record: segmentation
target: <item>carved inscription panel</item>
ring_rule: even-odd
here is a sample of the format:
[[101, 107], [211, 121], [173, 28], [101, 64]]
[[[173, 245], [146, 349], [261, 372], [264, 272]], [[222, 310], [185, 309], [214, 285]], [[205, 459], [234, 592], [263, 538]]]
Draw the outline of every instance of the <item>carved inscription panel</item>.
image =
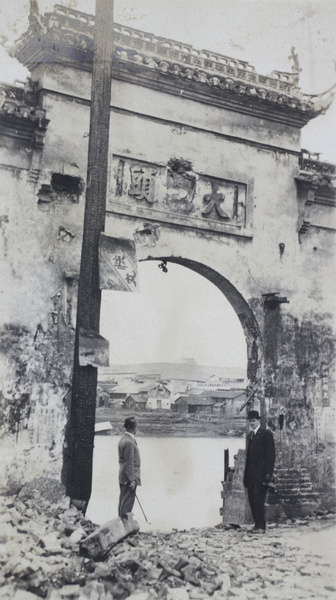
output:
[[180, 159], [171, 159], [166, 166], [114, 155], [111, 160], [108, 204], [107, 209], [110, 211], [168, 223], [177, 223], [183, 226], [251, 236], [253, 180], [233, 179], [232, 176], [220, 178], [194, 172], [190, 162]]

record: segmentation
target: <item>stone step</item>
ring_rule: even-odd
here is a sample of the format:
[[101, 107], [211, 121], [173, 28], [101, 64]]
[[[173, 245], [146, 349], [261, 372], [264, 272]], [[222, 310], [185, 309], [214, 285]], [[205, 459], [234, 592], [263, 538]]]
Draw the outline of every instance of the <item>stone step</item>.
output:
[[275, 474], [275, 477], [280, 481], [310, 481], [310, 477], [306, 475], [301, 475], [293, 476], [292, 474], [290, 475], [284, 476], [286, 475], [281, 475]]
[[278, 480], [276, 484], [279, 489], [281, 489], [284, 493], [288, 490], [296, 489], [305, 490], [313, 490], [311, 483], [303, 484], [303, 485], [299, 483], [291, 484], [286, 483], [285, 485], [280, 483]]
[[291, 493], [293, 494], [288, 494], [284, 497], [279, 494], [279, 495], [285, 502], [287, 501], [291, 501], [296, 500], [302, 502], [300, 501], [309, 500], [316, 500], [317, 502], [318, 496], [314, 493], [309, 494]]
[[278, 468], [274, 470], [274, 473], [278, 476], [291, 476], [295, 477], [303, 475], [305, 476], [309, 474], [308, 470], [307, 468], [295, 469]]

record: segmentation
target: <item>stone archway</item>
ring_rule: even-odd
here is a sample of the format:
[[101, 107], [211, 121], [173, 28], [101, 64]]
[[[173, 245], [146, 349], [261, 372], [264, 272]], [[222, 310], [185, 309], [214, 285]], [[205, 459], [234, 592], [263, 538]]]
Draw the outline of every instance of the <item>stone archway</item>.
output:
[[[259, 74], [247, 63], [192, 49], [168, 40], [166, 48], [153, 33], [148, 47], [145, 32], [119, 26], [114, 54], [112, 115], [106, 233], [135, 241], [140, 261], [152, 258], [177, 262], [206, 277], [222, 291], [234, 307], [245, 333], [248, 353], [248, 377], [251, 390], [265, 400], [265, 410], [281, 446], [284, 468], [307, 469], [317, 489], [334, 505], [335, 387], [335, 294], [333, 278], [334, 258], [335, 166], [320, 162], [318, 156], [301, 151], [300, 128], [324, 111], [333, 98], [333, 92], [299, 100], [296, 78], [277, 71], [270, 77]], [[32, 25], [21, 38], [14, 55], [31, 70], [30, 88], [6, 88], [2, 119], [5, 137], [2, 171], [4, 196], [2, 227], [6, 249], [2, 259], [5, 285], [12, 295], [1, 314], [2, 371], [6, 374], [0, 395], [3, 415], [9, 408], [15, 416], [14, 430], [27, 435], [23, 450], [17, 445], [10, 463], [19, 481], [29, 476], [34, 461], [34, 473], [61, 472], [65, 428], [70, 385], [77, 281], [80, 262], [84, 206], [81, 187], [87, 172], [86, 148], [91, 96], [91, 73], [94, 21], [88, 14], [83, 31], [83, 14], [72, 10], [70, 20], [58, 9], [43, 16], [41, 35], [32, 35]], [[43, 444], [30, 445], [37, 438], [36, 419], [43, 414]], [[91, 455], [92, 432], [84, 437]], [[12, 423], [5, 435], [13, 444]], [[22, 248], [19, 254], [15, 245], [19, 235]], [[60, 33], [73, 43], [60, 43]], [[31, 140], [32, 152], [26, 153], [27, 140]], [[301, 503], [307, 498], [300, 493], [295, 500]], [[55, 416], [49, 425], [49, 407]]]
[[225, 296], [235, 311], [239, 319], [245, 336], [247, 348], [247, 374], [248, 384], [247, 388], [252, 396], [260, 397], [260, 408], [262, 416], [264, 417], [264, 405], [260, 393], [262, 389], [262, 342], [260, 329], [255, 315], [248, 303], [230, 281], [213, 269], [199, 262], [186, 258], [170, 256], [162, 256], [156, 257], [148, 256], [145, 260], [165, 261], [181, 265], [199, 274], [215, 285]]
[[[166, 255], [154, 257], [150, 256], [140, 261], [161, 261], [169, 266], [169, 263], [175, 263], [191, 270], [205, 278], [222, 292], [236, 313], [244, 333], [247, 350], [247, 403], [241, 409], [245, 408], [245, 414], [251, 406], [259, 409], [263, 425], [266, 425], [267, 413], [263, 391], [263, 343], [260, 328], [255, 314], [251, 307], [234, 285], [224, 276], [212, 268], [200, 262], [187, 258]], [[221, 494], [223, 505], [220, 509], [220, 513], [224, 522], [240, 524], [252, 522], [249, 506], [247, 500], [243, 483], [243, 475], [245, 460], [245, 444], [243, 440], [242, 447], [234, 457], [234, 468], [229, 467], [229, 450], [225, 449], [223, 490]], [[277, 499], [274, 506], [267, 505], [267, 514], [270, 519], [279, 513], [280, 507]]]

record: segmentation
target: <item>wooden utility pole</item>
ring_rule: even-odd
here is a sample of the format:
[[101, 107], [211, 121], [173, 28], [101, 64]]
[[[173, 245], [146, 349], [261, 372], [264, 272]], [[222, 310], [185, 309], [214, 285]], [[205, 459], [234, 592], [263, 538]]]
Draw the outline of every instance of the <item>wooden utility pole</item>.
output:
[[86, 366], [79, 366], [79, 328], [99, 333], [101, 294], [99, 287], [98, 253], [100, 233], [104, 231], [106, 203], [111, 89], [113, 38], [113, 0], [96, 0], [95, 26], [92, 81], [87, 177], [85, 209], [81, 261], [80, 266], [72, 391], [70, 415], [66, 436], [63, 477], [66, 487], [66, 492], [73, 502], [85, 512], [91, 494], [97, 379], [97, 368], [90, 365]]

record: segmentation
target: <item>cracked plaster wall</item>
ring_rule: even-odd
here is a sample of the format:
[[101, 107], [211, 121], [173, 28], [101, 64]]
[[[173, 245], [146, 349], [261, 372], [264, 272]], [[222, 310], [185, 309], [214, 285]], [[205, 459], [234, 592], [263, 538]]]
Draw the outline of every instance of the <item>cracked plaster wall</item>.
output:
[[[256, 402], [262, 400], [269, 424], [274, 429], [281, 462], [288, 465], [307, 464], [317, 488], [322, 489], [328, 479], [332, 486], [334, 436], [329, 424], [335, 417], [334, 374], [334, 327], [330, 316], [334, 309], [334, 283], [330, 275], [334, 266], [333, 230], [313, 228], [298, 239], [299, 203], [294, 179], [298, 170], [299, 130], [286, 125], [266, 126], [262, 142], [278, 143], [279, 151], [259, 146], [262, 122], [246, 116], [239, 121], [239, 133], [236, 113], [180, 99], [117, 81], [112, 89], [112, 120], [110, 153], [165, 166], [175, 157], [189, 161], [195, 173], [207, 176], [229, 178], [235, 173], [253, 181], [253, 215], [252, 238], [245, 238], [192, 228], [187, 229], [158, 222], [154, 215], [149, 219], [135, 211], [131, 218], [114, 213], [114, 182], [111, 168], [107, 204], [106, 234], [135, 239], [139, 260], [167, 258], [193, 268], [227, 293], [227, 281], [236, 291], [231, 300], [250, 338], [250, 381], [257, 389]], [[76, 302], [76, 274], [79, 270], [84, 193], [75, 198], [51, 189], [52, 173], [60, 173], [85, 180], [89, 117], [89, 95], [88, 74], [64, 69], [59, 66], [37, 69], [34, 76], [51, 91], [44, 94], [43, 103], [49, 122], [44, 148], [42, 169], [36, 187], [26, 182], [27, 166], [6, 171], [0, 229], [5, 277], [2, 297], [6, 296], [1, 317], [4, 385], [2, 391], [2, 433], [12, 446], [22, 443], [26, 458], [22, 461], [15, 452], [16, 469], [10, 471], [21, 477], [28, 459], [40, 445], [45, 451], [38, 467], [44, 473], [54, 464], [59, 473], [71, 373]], [[271, 309], [264, 304], [262, 294], [277, 291], [290, 302]], [[246, 144], [224, 137], [236, 133], [253, 143]], [[69, 96], [57, 96], [58, 88]], [[144, 200], [139, 208], [148, 208]], [[17, 155], [9, 143], [10, 153]]]
[[[41, 185], [28, 182], [28, 170], [24, 168], [1, 169], [2, 192], [1, 197], [1, 221], [0, 234], [1, 254], [0, 381], [1, 486], [13, 489], [37, 475], [53, 474], [61, 472], [63, 437], [67, 416], [73, 357], [73, 349], [77, 296], [78, 265], [81, 247], [81, 223], [83, 216], [83, 201], [73, 202], [66, 194], [54, 192], [54, 197], [48, 202], [39, 203], [38, 194]], [[60, 234], [61, 229], [73, 232], [69, 240]], [[51, 173], [45, 172], [43, 177], [51, 179]]]

